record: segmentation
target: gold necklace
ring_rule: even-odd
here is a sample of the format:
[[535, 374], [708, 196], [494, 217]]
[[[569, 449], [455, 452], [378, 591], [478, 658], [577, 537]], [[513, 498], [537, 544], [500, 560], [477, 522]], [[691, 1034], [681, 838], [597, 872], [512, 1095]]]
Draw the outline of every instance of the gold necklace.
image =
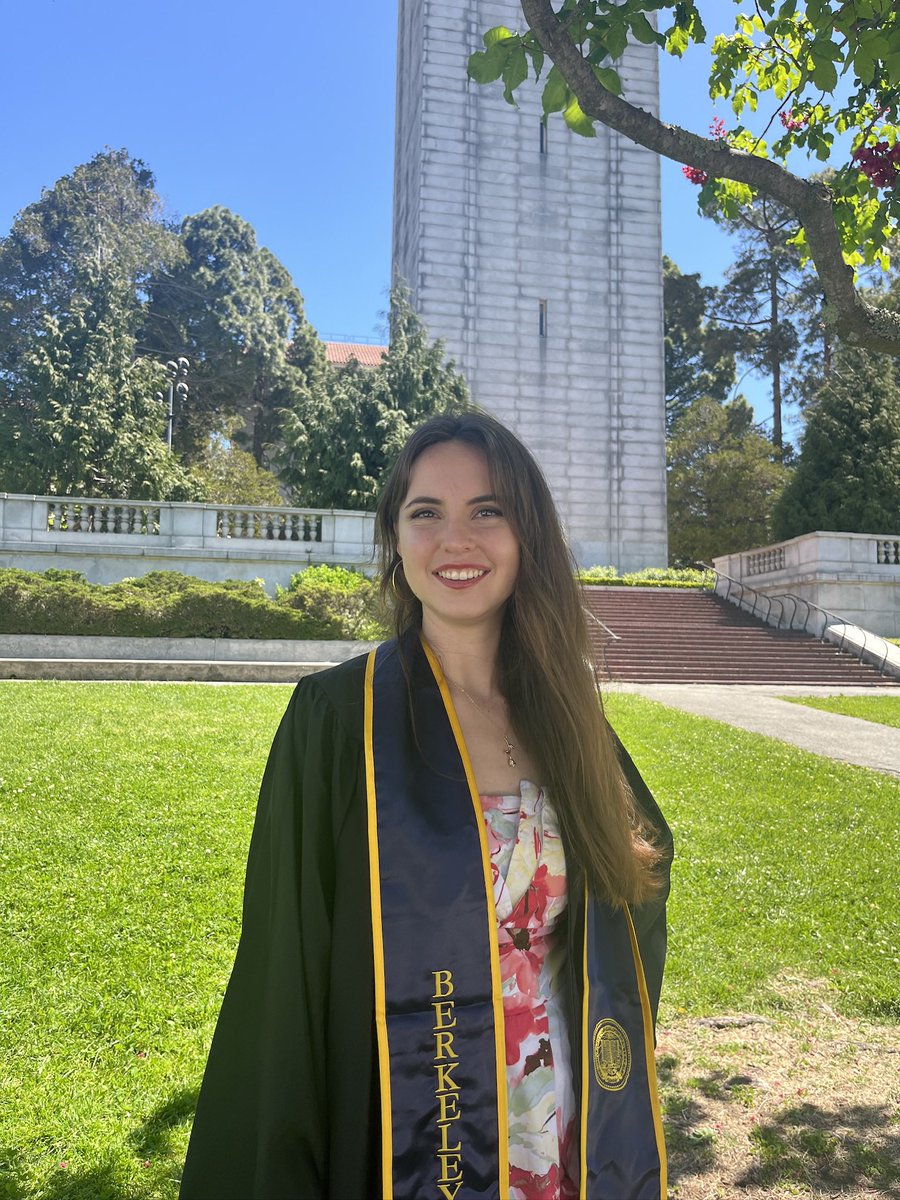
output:
[[[494, 716], [483, 708], [462, 685], [450, 679], [445, 672], [445, 677], [450, 684], [459, 690], [482, 715], [484, 715], [497, 726], [499, 724]], [[514, 746], [511, 742], [507, 733], [503, 735], [505, 746], [504, 751], [506, 755], [508, 766], [513, 768], [517, 765], [513, 755]]]

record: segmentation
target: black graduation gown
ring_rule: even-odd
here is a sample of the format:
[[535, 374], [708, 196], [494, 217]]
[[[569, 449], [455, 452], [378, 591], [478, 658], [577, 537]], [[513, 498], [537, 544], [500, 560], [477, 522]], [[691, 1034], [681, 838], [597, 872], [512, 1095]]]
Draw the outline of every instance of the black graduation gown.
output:
[[[200, 1095], [181, 1185], [180, 1200], [371, 1200], [380, 1194], [380, 1122], [363, 738], [365, 655], [301, 680], [293, 695], [275, 737], [264, 775], [248, 859], [240, 943], [213, 1041]], [[633, 914], [655, 1020], [666, 948], [664, 896]], [[669, 849], [672, 840], [661, 814], [628, 755], [620, 748], [621, 760], [637, 800]], [[583, 939], [583, 883], [571, 869], [568, 935], [573, 949]], [[580, 987], [577, 970], [572, 971], [573, 988]], [[569, 1022], [577, 1038], [578, 1021]]]

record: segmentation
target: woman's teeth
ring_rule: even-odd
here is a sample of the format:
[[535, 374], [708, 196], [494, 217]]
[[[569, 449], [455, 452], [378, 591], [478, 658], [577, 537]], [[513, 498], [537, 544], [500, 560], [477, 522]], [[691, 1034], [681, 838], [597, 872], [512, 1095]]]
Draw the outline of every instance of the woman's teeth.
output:
[[438, 577], [454, 581], [466, 581], [478, 578], [486, 574], [486, 570], [476, 569], [468, 569], [462, 570], [452, 569], [437, 571]]

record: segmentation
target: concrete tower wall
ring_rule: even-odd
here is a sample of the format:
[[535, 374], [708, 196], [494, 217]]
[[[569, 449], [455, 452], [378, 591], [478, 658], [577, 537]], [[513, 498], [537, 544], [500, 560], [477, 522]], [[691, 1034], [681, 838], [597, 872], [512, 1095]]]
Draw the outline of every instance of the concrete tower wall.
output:
[[[575, 555], [584, 565], [613, 563], [624, 570], [666, 563], [665, 465], [659, 160], [599, 125], [596, 140], [571, 135], [558, 116], [551, 118], [545, 154], [540, 144], [540, 87], [528, 83], [517, 92], [518, 110], [504, 103], [500, 83], [484, 88], [467, 82], [465, 61], [488, 27], [522, 23], [516, 0], [399, 0], [399, 49], [393, 276], [409, 283], [414, 304], [432, 334], [446, 339], [448, 353], [466, 373], [474, 399], [514, 429], [532, 449], [545, 471], [565, 521]], [[656, 113], [659, 107], [656, 47], [630, 49], [622, 73], [628, 99]], [[546, 306], [545, 336], [540, 332], [541, 304]]]

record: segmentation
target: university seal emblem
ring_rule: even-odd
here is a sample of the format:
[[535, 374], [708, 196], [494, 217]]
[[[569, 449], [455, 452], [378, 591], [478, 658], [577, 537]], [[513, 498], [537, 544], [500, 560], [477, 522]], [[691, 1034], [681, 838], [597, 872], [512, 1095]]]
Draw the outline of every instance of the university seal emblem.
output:
[[619, 1091], [625, 1087], [631, 1071], [632, 1055], [628, 1035], [622, 1026], [610, 1017], [597, 1022], [593, 1032], [593, 1065], [596, 1082], [607, 1091]]

